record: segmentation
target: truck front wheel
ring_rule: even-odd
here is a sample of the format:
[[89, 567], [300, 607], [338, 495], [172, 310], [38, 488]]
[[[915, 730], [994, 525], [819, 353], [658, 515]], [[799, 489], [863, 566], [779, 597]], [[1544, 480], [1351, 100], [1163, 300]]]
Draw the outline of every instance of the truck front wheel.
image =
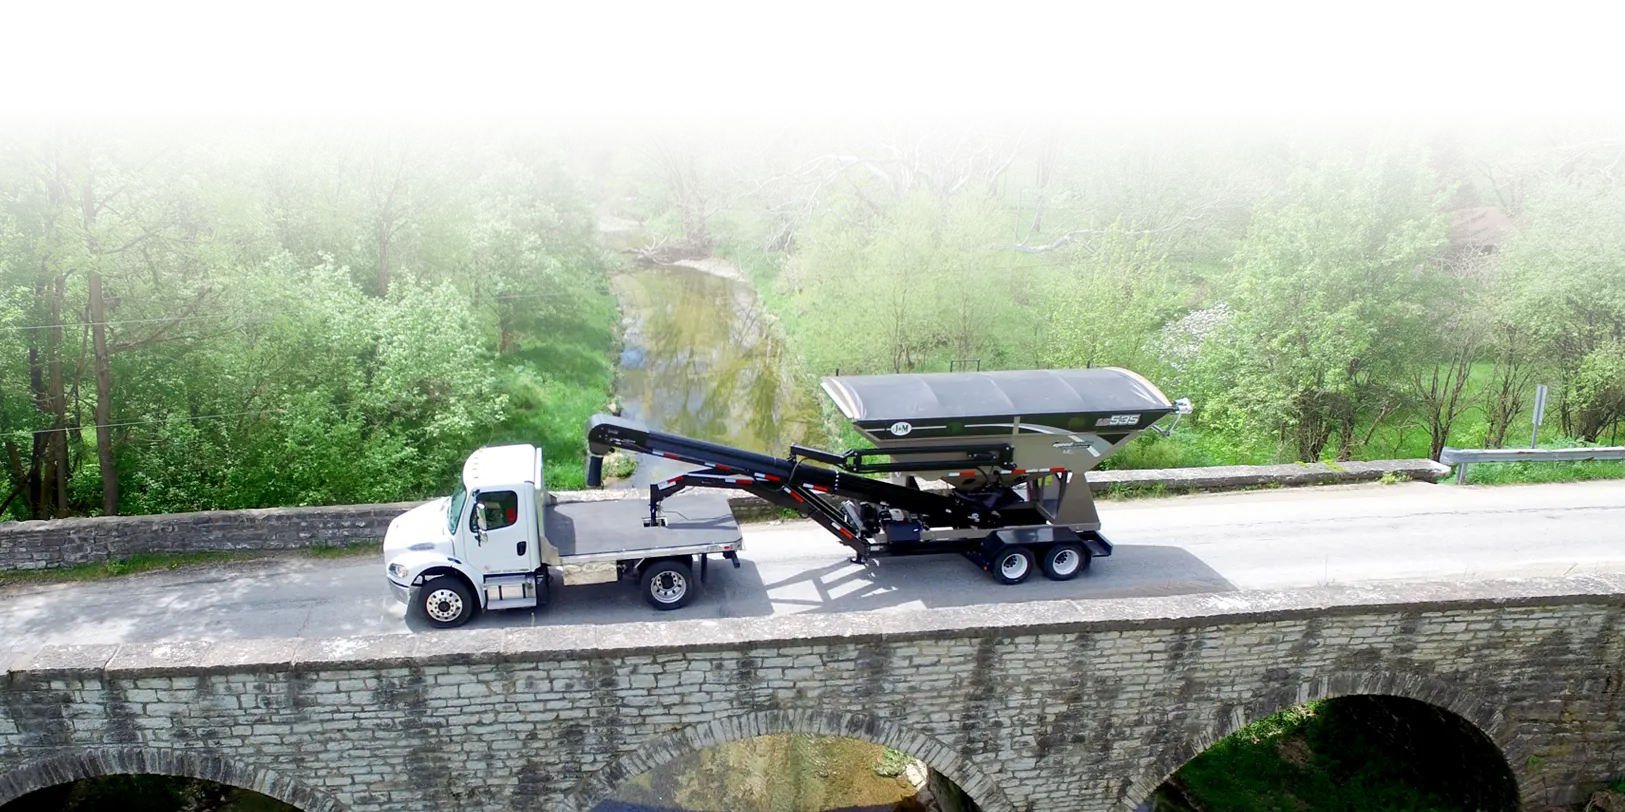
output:
[[437, 628], [452, 628], [462, 625], [471, 619], [476, 609], [475, 597], [472, 590], [461, 578], [451, 575], [443, 575], [429, 580], [414, 590], [415, 596], [410, 606], [416, 616]]
[[674, 610], [687, 605], [693, 600], [697, 587], [690, 564], [675, 560], [663, 560], [651, 564], [644, 568], [640, 581], [642, 591], [646, 600], [658, 610]]

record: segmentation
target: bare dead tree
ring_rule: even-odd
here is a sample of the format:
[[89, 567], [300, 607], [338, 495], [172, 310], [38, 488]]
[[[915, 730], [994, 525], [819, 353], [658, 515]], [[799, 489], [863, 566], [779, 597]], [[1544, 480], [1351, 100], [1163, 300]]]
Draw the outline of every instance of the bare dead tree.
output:
[[767, 180], [761, 185], [787, 185], [799, 191], [793, 197], [802, 208], [812, 209], [821, 194], [853, 168], [864, 172], [880, 182], [893, 198], [902, 198], [921, 187], [943, 202], [973, 181], [993, 186], [1017, 158], [1043, 138], [1035, 124], [1059, 115], [1045, 108], [990, 110], [973, 107], [908, 107], [904, 109], [867, 109], [855, 105], [846, 107], [825, 107], [798, 112], [770, 138], [767, 150], [777, 147], [794, 128], [837, 120], [846, 126], [821, 130], [832, 135], [819, 152]]
[[1472, 406], [1465, 394], [1471, 367], [1480, 349], [1476, 335], [1470, 331], [1464, 331], [1451, 343], [1449, 357], [1432, 364], [1430, 368], [1413, 370], [1411, 381], [1412, 391], [1423, 409], [1423, 419], [1430, 436], [1430, 458], [1437, 460], [1446, 443], [1456, 420]]
[[[1040, 245], [1032, 245], [1027, 242], [995, 245], [990, 247], [999, 250], [1011, 250], [1031, 254], [1043, 254], [1071, 245], [1080, 238], [1104, 236], [1113, 233], [1112, 229], [1089, 228], [1069, 230], [1048, 243]], [[1221, 201], [1213, 200], [1190, 209], [1176, 219], [1155, 228], [1123, 231], [1116, 232], [1124, 236], [1137, 237], [1171, 233], [1183, 229], [1200, 220]]]
[[717, 125], [698, 110], [652, 110], [629, 122], [620, 144], [640, 160], [633, 172], [666, 187], [676, 203], [684, 237], [693, 240], [707, 241], [707, 223], [711, 213], [719, 208], [720, 182], [710, 160], [710, 152], [717, 135]]
[[1494, 328], [1495, 361], [1491, 378], [1485, 388], [1483, 405], [1488, 425], [1486, 447], [1501, 448], [1511, 424], [1522, 412], [1527, 388], [1532, 378], [1532, 369], [1528, 362], [1525, 336], [1511, 325], [1498, 325]]
[[537, 118], [559, 135], [559, 145], [574, 161], [584, 161], [590, 157], [590, 153], [609, 127], [609, 111], [600, 107], [543, 107]]
[[399, 264], [403, 234], [430, 209], [431, 202], [436, 196], [431, 188], [436, 181], [429, 169], [407, 144], [395, 144], [393, 157], [388, 154], [388, 147], [381, 146], [369, 157], [367, 188], [374, 221], [374, 237], [377, 253], [377, 265], [375, 269], [375, 294], [380, 298], [386, 298], [393, 279], [394, 266]]
[[484, 104], [484, 106], [474, 107], [474, 128], [479, 131], [479, 140], [490, 143], [504, 127], [525, 117], [525, 107], [514, 104]]
[[1616, 110], [1578, 109], [1543, 110], [1538, 119], [1540, 131], [1549, 145], [1560, 154], [1557, 170], [1558, 177], [1573, 181], [1580, 175], [1596, 172], [1611, 184], [1618, 184], [1617, 172], [1625, 158], [1625, 116]]

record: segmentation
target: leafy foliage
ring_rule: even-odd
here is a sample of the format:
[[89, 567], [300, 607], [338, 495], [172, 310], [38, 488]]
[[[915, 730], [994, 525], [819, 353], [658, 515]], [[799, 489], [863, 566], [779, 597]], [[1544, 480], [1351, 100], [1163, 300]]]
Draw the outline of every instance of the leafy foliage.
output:
[[824, 373], [835, 371], [898, 372], [947, 365], [950, 360], [975, 359], [988, 363], [1022, 363], [1022, 347], [1005, 339], [1017, 331], [1018, 303], [1024, 289], [1021, 270], [1005, 259], [988, 256], [984, 247], [997, 240], [996, 213], [984, 197], [969, 194], [946, 199], [917, 191], [896, 202], [874, 207], [858, 194], [835, 197], [798, 240], [803, 247], [777, 277], [773, 292], [790, 297], [792, 321], [809, 325], [802, 347], [812, 368]]
[[[484, 442], [530, 441], [548, 447], [555, 476], [580, 479], [580, 425], [608, 399], [615, 314], [590, 211], [554, 157], [522, 142], [475, 138], [458, 144], [387, 137], [349, 142], [307, 134], [248, 139], [226, 132], [180, 142], [130, 133], [36, 132], [18, 128], [0, 140], [0, 322], [0, 435], [6, 445], [12, 495], [0, 512], [37, 518], [115, 509], [134, 513], [415, 499], [449, 488], [466, 453]], [[538, 438], [537, 408], [556, 424], [575, 423], [569, 443], [559, 429]]]
[[1075, 256], [1069, 267], [1048, 282], [1056, 292], [1049, 307], [1049, 340], [1043, 361], [1058, 368], [1115, 365], [1149, 372], [1158, 359], [1154, 342], [1159, 330], [1178, 313], [1180, 298], [1165, 257], [1156, 243], [1147, 237], [1130, 238], [1115, 224], [1100, 240], [1094, 252]]
[[1210, 357], [1209, 412], [1213, 422], [1245, 421], [1281, 439], [1299, 460], [1317, 460], [1334, 434], [1340, 435], [1337, 458], [1348, 459], [1355, 443], [1355, 427], [1363, 413], [1393, 394], [1383, 390], [1395, 385], [1407, 360], [1415, 357], [1430, 321], [1430, 286], [1438, 283], [1430, 262], [1443, 247], [1445, 235], [1427, 173], [1398, 157], [1373, 156], [1360, 163], [1335, 161], [1295, 173], [1287, 194], [1259, 206], [1247, 240], [1238, 251], [1230, 301], [1238, 315]]
[[481, 153], [485, 167], [476, 184], [476, 216], [474, 226], [474, 282], [482, 294], [495, 300], [501, 349], [507, 349], [508, 336], [517, 328], [545, 323], [582, 306], [569, 292], [604, 292], [603, 273], [610, 267], [600, 248], [587, 191], [570, 172], [569, 158], [548, 126], [529, 122], [516, 122], [504, 127]]
[[1499, 318], [1533, 340], [1535, 348], [1563, 379], [1560, 419], [1565, 432], [1594, 442], [1604, 429], [1625, 417], [1625, 366], [1621, 356], [1625, 338], [1625, 191], [1608, 182], [1549, 182], [1530, 201], [1530, 224], [1510, 244], [1498, 286]]
[[1195, 808], [1303, 811], [1323, 810], [1412, 810], [1416, 812], [1445, 812], [1517, 808], [1516, 786], [1498, 749], [1464, 720], [1416, 701], [1388, 697], [1352, 696], [1291, 708], [1237, 730], [1182, 767], [1158, 794], [1174, 802], [1158, 806], [1181, 810], [1189, 800]]

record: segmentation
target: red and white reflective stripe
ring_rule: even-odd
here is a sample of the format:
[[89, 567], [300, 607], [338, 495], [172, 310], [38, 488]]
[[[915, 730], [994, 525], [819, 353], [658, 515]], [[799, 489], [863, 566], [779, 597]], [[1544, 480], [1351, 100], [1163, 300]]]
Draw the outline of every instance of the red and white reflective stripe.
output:
[[755, 482], [751, 477], [741, 476], [733, 476], [724, 478], [724, 481], [735, 484], [742, 484]]
[[973, 470], [964, 471], [958, 472], [955, 476], [964, 478], [967, 477], [973, 477], [978, 475], [979, 471]]
[[1020, 475], [1032, 473], [1055, 473], [1066, 472], [1067, 468], [1057, 467], [1052, 468], [1012, 469], [1005, 472], [1009, 474]]
[[667, 452], [655, 451], [654, 455], [670, 459], [679, 460], [682, 459], [676, 455]]
[[809, 485], [808, 488], [813, 491], [823, 493], [828, 493], [831, 491], [827, 488], [822, 486], [814, 485]]
[[759, 475], [763, 480], [773, 482], [781, 482], [782, 478], [775, 475], [767, 474]]

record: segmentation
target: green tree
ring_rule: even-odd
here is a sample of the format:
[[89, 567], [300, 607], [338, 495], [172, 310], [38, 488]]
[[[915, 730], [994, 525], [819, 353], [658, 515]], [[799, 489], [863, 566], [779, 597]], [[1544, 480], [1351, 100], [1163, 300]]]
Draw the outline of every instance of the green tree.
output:
[[1018, 319], [1016, 298], [1026, 290], [1021, 268], [1037, 264], [1030, 259], [997, 255], [988, 248], [1000, 236], [997, 207], [986, 195], [968, 192], [945, 198], [917, 190], [899, 202], [876, 206], [857, 195], [839, 196], [822, 216], [804, 228], [797, 240], [803, 246], [777, 282], [782, 290], [794, 296], [798, 315], [817, 325], [804, 345], [813, 369], [823, 371], [905, 372], [922, 368], [944, 369], [952, 359], [977, 359], [989, 365], [1002, 364], [1027, 347], [1004, 339], [1009, 334], [1033, 335], [1037, 318]]
[[1625, 417], [1625, 403], [1616, 394], [1621, 385], [1614, 377], [1621, 343], [1625, 341], [1625, 191], [1606, 181], [1566, 181], [1548, 183], [1528, 204], [1529, 224], [1511, 241], [1504, 258], [1504, 271], [1497, 287], [1498, 317], [1531, 337], [1537, 349], [1561, 377], [1559, 412], [1564, 433], [1594, 442], [1604, 430]]
[[1045, 362], [1060, 367], [1121, 366], [1149, 375], [1158, 356], [1157, 340], [1159, 332], [1176, 312], [1181, 301], [1160, 248], [1147, 236], [1132, 237], [1114, 227], [1086, 253], [1077, 253], [1071, 265], [1050, 281], [1054, 299], [1049, 315]]
[[468, 300], [447, 284], [432, 285], [397, 276], [388, 299], [371, 298], [344, 268], [328, 264], [305, 268], [285, 254], [240, 277], [226, 292], [228, 306], [261, 315], [239, 321], [233, 340], [213, 342], [189, 354], [183, 370], [152, 353], [134, 361], [130, 376], [150, 383], [140, 394], [149, 404], [151, 425], [137, 435], [139, 491], [130, 498], [141, 511], [392, 501], [427, 494], [446, 486], [465, 455], [502, 416], [503, 398], [494, 391], [494, 364]]
[[[1277, 436], [1284, 451], [1299, 460], [1317, 460], [1335, 436], [1338, 459], [1346, 459], [1367, 438], [1379, 415], [1392, 411], [1405, 367], [1425, 345], [1442, 274], [1434, 260], [1444, 246], [1444, 223], [1436, 208], [1437, 187], [1422, 163], [1408, 156], [1373, 154], [1359, 160], [1328, 160], [1294, 174], [1285, 192], [1261, 204], [1235, 260], [1230, 300], [1235, 316], [1207, 359], [1209, 413], [1222, 421], [1250, 424]], [[1369, 428], [1362, 438], [1355, 429], [1363, 418]]]
[[570, 172], [569, 159], [548, 124], [518, 121], [504, 127], [481, 153], [484, 167], [474, 189], [474, 271], [481, 295], [495, 301], [500, 338], [496, 348], [504, 352], [519, 322], [539, 326], [553, 316], [579, 307], [571, 292], [603, 292], [608, 262], [598, 246], [596, 224], [587, 191]]

